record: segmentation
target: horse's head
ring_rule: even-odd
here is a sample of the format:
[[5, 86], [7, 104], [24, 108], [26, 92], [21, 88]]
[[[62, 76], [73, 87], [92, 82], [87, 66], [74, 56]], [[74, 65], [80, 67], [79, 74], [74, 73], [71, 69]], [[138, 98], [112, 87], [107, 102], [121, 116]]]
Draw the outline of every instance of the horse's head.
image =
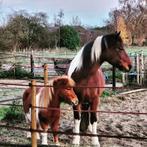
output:
[[56, 96], [61, 100], [59, 101], [63, 101], [69, 104], [77, 105], [78, 103], [78, 99], [73, 89], [73, 87], [75, 84], [75, 83], [72, 79], [67, 76], [62, 76], [58, 78], [53, 82], [53, 84], [55, 91]]
[[103, 36], [102, 43], [102, 55], [101, 59], [102, 61], [106, 61], [115, 66], [119, 69], [125, 71], [129, 71], [131, 68], [132, 67], [131, 62], [129, 57], [124, 49], [123, 41], [122, 40], [120, 36], [120, 31], [118, 34], [116, 31], [116, 33]]

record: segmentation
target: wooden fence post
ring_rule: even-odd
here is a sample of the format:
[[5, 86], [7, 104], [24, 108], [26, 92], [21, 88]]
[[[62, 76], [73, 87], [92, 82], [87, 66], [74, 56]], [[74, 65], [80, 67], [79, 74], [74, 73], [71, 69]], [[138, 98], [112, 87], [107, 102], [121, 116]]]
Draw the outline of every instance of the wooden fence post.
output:
[[45, 90], [44, 103], [44, 107], [48, 107], [46, 105], [47, 103], [47, 99], [49, 91], [48, 93], [48, 86], [47, 88], [48, 82], [48, 66], [45, 62], [44, 67], [44, 82]]
[[112, 71], [112, 83], [113, 91], [115, 91], [116, 85], [116, 75], [115, 74], [116, 70], [115, 66], [113, 66]]
[[140, 62], [141, 66], [141, 70], [140, 72], [141, 74], [141, 85], [145, 84], [144, 83], [144, 58], [143, 51], [141, 51], [141, 62], [140, 60], [141, 64]]
[[137, 69], [136, 67], [137, 71], [137, 83], [140, 84], [140, 69], [139, 65], [140, 67], [139, 62], [139, 54], [137, 52], [136, 59], [136, 65]]
[[35, 84], [36, 86], [36, 81], [34, 80], [31, 81], [32, 95], [32, 100], [31, 105], [32, 103], [31, 114], [31, 128], [32, 132], [31, 133], [32, 147], [37, 147], [37, 135], [35, 131], [33, 130], [36, 130], [36, 107], [35, 109], [36, 105], [36, 88]]
[[31, 71], [31, 75], [33, 79], [34, 77], [34, 63], [33, 54], [31, 52], [30, 59]]

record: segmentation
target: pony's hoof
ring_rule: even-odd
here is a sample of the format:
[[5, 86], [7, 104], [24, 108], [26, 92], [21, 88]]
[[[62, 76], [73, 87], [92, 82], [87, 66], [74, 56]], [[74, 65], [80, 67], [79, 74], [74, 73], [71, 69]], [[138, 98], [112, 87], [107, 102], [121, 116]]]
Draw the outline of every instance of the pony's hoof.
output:
[[55, 146], [60, 146], [60, 144], [61, 143], [57, 142], [56, 141]]
[[43, 141], [42, 140], [41, 145], [47, 145], [49, 144], [45, 141]]
[[30, 139], [31, 137], [31, 133], [29, 132], [27, 132], [27, 138]]

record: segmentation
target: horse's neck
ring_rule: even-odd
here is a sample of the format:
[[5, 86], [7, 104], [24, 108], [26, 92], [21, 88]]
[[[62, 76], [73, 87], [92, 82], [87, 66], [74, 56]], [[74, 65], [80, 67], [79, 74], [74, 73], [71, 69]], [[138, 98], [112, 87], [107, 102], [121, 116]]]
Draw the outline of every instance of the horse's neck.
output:
[[72, 77], [75, 81], [77, 83], [84, 79], [89, 80], [89, 78], [93, 77], [98, 74], [97, 73], [97, 72], [100, 67], [100, 65], [98, 64], [94, 64], [89, 67], [87, 68], [81, 68], [80, 70], [73, 73]]

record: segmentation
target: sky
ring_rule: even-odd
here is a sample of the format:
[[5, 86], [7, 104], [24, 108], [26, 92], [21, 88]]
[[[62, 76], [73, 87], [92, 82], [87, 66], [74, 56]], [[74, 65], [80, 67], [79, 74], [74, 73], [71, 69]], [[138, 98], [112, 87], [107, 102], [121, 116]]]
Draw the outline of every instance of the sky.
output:
[[48, 13], [46, 14], [50, 17], [48, 19], [49, 23], [53, 22], [55, 14], [56, 16], [60, 10], [63, 10], [64, 14], [63, 22], [66, 24], [70, 24], [72, 22], [72, 18], [76, 16], [80, 19], [82, 25], [89, 26], [104, 26], [105, 24], [105, 20], [109, 18], [108, 17], [109, 12], [115, 8], [118, 8], [118, 0], [0, 0], [0, 14], [1, 12], [0, 19], [0, 23], [6, 21], [6, 17], [7, 15], [19, 10], [25, 10], [30, 13], [43, 12]]

